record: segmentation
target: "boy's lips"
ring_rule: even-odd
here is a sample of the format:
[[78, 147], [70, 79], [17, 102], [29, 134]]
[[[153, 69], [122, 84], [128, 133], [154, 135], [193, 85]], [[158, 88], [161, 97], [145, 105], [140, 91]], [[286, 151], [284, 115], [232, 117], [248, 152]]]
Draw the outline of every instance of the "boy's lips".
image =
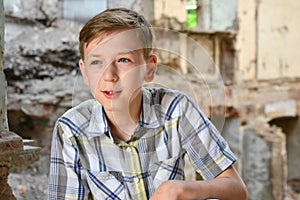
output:
[[109, 90], [104, 90], [102, 91], [101, 91], [105, 97], [109, 98], [110, 99], [116, 97], [120, 95], [121, 91]]

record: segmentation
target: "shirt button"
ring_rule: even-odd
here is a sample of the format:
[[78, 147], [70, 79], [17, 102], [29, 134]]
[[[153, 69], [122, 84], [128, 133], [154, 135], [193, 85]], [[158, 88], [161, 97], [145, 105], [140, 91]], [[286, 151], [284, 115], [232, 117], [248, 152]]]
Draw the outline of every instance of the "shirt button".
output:
[[127, 147], [126, 150], [127, 152], [131, 152], [131, 148], [129, 147]]
[[139, 182], [139, 178], [138, 177], [134, 177], [134, 179], [133, 179], [135, 183], [138, 183]]

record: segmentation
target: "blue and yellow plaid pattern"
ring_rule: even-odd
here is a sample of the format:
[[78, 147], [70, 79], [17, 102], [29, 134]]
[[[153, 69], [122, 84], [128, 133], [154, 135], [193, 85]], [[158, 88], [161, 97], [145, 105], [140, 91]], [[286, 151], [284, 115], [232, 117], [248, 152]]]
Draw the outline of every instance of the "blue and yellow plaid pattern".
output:
[[143, 88], [143, 101], [142, 110], [139, 122], [130, 140], [126, 142], [115, 139], [111, 136], [103, 108], [96, 100], [88, 100], [71, 109], [58, 119], [53, 134], [51, 154], [49, 182], [49, 199], [131, 199], [140, 200], [149, 199], [161, 183], [167, 180], [184, 180], [184, 156], [187, 155], [196, 171], [201, 174], [204, 179], [212, 179], [233, 163], [236, 159], [226, 142], [211, 123], [188, 97], [179, 92], [171, 90], [158, 88]]

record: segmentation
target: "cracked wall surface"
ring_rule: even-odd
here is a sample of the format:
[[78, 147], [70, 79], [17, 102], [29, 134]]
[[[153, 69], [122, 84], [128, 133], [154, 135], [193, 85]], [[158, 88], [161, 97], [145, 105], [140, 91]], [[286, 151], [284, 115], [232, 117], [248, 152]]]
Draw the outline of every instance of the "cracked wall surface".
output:
[[300, 1], [291, 0], [283, 2], [279, 0], [272, 0], [258, 1], [252, 0], [250, 1], [239, 1], [237, 11], [238, 15], [239, 33], [237, 37], [237, 46], [240, 80], [263, 80], [283, 78], [299, 78], [300, 74], [300, 69], [299, 67], [300, 59], [297, 54], [300, 43], [299, 33], [300, 29], [298, 20], [300, 16], [299, 10], [300, 8]]

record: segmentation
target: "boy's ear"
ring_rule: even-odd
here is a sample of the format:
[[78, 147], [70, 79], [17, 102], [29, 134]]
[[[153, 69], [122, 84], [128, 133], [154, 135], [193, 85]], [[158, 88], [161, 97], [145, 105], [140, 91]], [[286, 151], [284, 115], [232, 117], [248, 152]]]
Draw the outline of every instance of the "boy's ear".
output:
[[154, 55], [150, 55], [147, 61], [147, 67], [146, 71], [145, 80], [146, 82], [150, 82], [154, 79], [156, 71], [157, 65], [157, 57]]
[[86, 85], [89, 85], [88, 77], [87, 77], [85, 65], [83, 60], [81, 58], [79, 61], [79, 65], [82, 76], [83, 76], [84, 82]]

